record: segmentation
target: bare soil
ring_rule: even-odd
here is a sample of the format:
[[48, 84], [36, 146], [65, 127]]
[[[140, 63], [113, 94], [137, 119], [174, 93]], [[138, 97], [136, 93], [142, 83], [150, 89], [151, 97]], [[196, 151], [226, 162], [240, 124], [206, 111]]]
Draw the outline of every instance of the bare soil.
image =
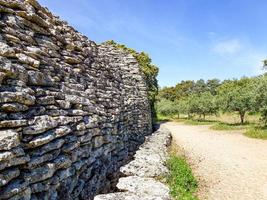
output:
[[198, 195], [200, 199], [219, 200], [267, 200], [267, 140], [253, 139], [245, 137], [237, 131], [218, 131], [210, 130], [208, 126], [193, 126], [172, 122], [168, 122], [162, 125], [171, 131], [175, 143], [184, 154], [192, 168], [195, 175], [199, 180], [199, 188]]

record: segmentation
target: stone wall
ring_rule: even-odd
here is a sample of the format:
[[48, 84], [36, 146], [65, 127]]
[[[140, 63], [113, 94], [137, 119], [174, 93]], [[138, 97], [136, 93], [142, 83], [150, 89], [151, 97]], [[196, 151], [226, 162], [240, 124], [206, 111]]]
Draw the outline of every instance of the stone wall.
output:
[[172, 199], [169, 193], [169, 188], [159, 180], [166, 177], [169, 171], [166, 165], [167, 160], [169, 156], [168, 153], [168, 149], [171, 143], [171, 135], [170, 131], [161, 126], [158, 130], [151, 135], [147, 137], [145, 141], [136, 152], [132, 161], [121, 167], [120, 170], [122, 174], [116, 186], [117, 188], [116, 192], [112, 192], [110, 193], [97, 195], [93, 200], [170, 200]]
[[54, 16], [45, 8], [41, 7], [35, 0], [0, 0], [0, 199], [91, 199], [96, 194], [109, 190], [116, 173], [129, 157], [144, 140], [145, 136], [151, 133], [151, 118], [146, 86], [137, 62], [132, 55], [107, 45], [98, 45], [76, 31], [65, 22]]

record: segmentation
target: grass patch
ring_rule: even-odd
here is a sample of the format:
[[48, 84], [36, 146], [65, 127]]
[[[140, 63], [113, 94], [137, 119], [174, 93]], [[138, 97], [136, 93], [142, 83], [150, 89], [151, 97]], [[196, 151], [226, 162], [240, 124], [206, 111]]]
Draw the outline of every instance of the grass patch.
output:
[[176, 200], [198, 200], [198, 198], [193, 194], [196, 192], [197, 186], [197, 181], [193, 175], [192, 170], [183, 157], [177, 156], [174, 154], [172, 154], [167, 162], [167, 166], [169, 170], [169, 173], [166, 180], [167, 184], [169, 185], [170, 191], [171, 196]]
[[244, 134], [245, 135], [248, 137], [262, 139], [267, 139], [267, 127], [251, 127], [251, 128], [247, 130]]
[[157, 121], [160, 122], [164, 121], [162, 122], [166, 121], [170, 121], [171, 117], [170, 116], [166, 116], [159, 114], [157, 114]]
[[210, 125], [215, 123], [217, 121], [207, 120], [199, 120], [189, 119], [191, 120], [186, 120], [185, 119], [184, 124], [189, 125]]
[[249, 124], [229, 124], [221, 122], [219, 123], [217, 123], [211, 126], [210, 128], [214, 130], [240, 130], [247, 129], [249, 126]]

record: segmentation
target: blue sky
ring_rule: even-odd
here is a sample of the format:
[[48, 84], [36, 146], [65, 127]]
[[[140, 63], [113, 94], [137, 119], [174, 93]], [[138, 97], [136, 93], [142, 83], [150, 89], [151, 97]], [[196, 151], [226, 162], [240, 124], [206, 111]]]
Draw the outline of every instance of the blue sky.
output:
[[99, 43], [111, 39], [135, 49], [149, 53], [153, 61], [161, 69], [158, 77], [160, 86], [168, 86], [173, 85], [182, 80], [191, 80], [217, 78], [222, 79], [246, 76], [252, 76], [261, 73], [262, 60], [267, 57], [267, 25], [266, 21], [267, 5], [267, 0], [150, 0], [66, 0], [62, 1], [48, 0], [38, 0], [42, 5], [47, 7], [55, 14], [67, 21], [79, 31], [86, 35], [90, 39]]

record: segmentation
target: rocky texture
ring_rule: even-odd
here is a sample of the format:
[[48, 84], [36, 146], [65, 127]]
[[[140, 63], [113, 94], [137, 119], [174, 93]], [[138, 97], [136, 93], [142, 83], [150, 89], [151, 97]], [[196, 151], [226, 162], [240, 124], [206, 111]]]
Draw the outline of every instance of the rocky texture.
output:
[[45, 8], [41, 7], [36, 0], [0, 0], [0, 199], [92, 199], [95, 194], [108, 191], [112, 185], [119, 169], [145, 140], [145, 136], [151, 133], [151, 119], [149, 102], [147, 96], [147, 88], [138, 64], [134, 57], [128, 53], [108, 45], [98, 45], [76, 31], [65, 22], [54, 16]]
[[166, 158], [168, 157], [167, 148], [170, 144], [171, 140], [171, 136], [169, 132], [162, 128], [157, 131], [151, 137], [147, 137], [145, 144], [141, 146], [134, 156], [134, 157], [133, 161], [132, 161], [126, 165], [120, 168], [120, 170], [125, 176], [129, 176], [150, 177], [155, 178], [165, 174], [169, 171], [168, 170], [165, 164], [166, 162]]
[[157, 200], [170, 200], [169, 189], [162, 183], [157, 180], [158, 177], [163, 176], [169, 172], [165, 165], [168, 156], [167, 152], [167, 148], [170, 144], [171, 140], [171, 135], [169, 131], [163, 128], [159, 128], [152, 136], [148, 136], [145, 142], [136, 153], [133, 160], [126, 165], [120, 168], [120, 172], [121, 171], [125, 177], [120, 178], [117, 184], [117, 189], [122, 192], [98, 195], [93, 200]]

